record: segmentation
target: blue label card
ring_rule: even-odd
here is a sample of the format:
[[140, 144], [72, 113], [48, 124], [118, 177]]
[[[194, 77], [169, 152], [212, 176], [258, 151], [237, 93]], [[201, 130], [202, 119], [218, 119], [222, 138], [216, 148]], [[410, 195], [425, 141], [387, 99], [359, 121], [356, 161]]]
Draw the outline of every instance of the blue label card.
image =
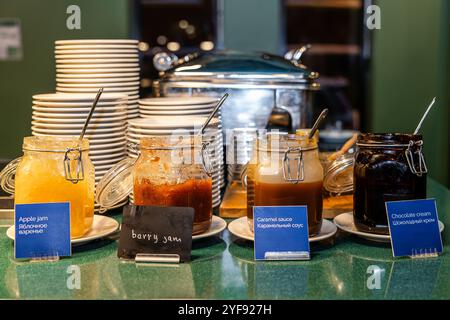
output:
[[71, 256], [70, 219], [70, 202], [63, 203], [48, 203], [26, 204], [17, 204], [15, 207], [15, 239], [14, 246], [16, 259], [33, 259], [49, 257], [56, 257]]
[[307, 207], [303, 206], [255, 207], [254, 208], [254, 244], [255, 260], [310, 260], [310, 251], [308, 235], [308, 224]]
[[393, 253], [393, 257], [410, 256], [418, 256], [435, 255], [441, 253], [443, 249], [441, 235], [440, 233], [436, 203], [434, 199], [429, 199], [425, 200], [414, 200], [386, 202], [386, 209], [388, 217]]

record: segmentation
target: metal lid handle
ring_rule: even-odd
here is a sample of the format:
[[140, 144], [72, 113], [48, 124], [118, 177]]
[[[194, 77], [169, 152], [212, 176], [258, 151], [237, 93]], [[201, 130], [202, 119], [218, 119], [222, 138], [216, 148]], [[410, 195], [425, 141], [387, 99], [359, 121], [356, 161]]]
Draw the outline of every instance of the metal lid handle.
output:
[[15, 191], [15, 175], [17, 167], [21, 161], [23, 157], [19, 157], [10, 162], [0, 173], [0, 187], [7, 193], [11, 195], [14, 195]]

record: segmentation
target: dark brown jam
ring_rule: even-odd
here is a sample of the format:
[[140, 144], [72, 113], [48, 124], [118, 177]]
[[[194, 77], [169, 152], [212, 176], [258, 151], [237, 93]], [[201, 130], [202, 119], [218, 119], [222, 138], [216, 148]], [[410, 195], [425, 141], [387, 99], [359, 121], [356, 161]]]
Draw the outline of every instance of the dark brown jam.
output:
[[416, 171], [421, 171], [419, 165], [419, 153], [422, 140], [422, 135], [396, 134], [363, 134], [359, 136], [354, 171], [354, 223], [358, 230], [371, 233], [389, 234], [389, 232], [385, 202], [390, 201], [421, 199], [426, 199], [426, 173], [413, 173], [407, 159], [406, 152], [411, 141], [411, 150]]

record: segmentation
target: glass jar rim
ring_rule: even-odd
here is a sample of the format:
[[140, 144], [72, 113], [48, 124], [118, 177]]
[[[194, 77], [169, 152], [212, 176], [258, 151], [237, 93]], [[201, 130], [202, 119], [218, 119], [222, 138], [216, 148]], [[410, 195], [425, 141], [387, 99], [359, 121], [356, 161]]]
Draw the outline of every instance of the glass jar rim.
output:
[[75, 136], [28, 136], [23, 139], [22, 151], [43, 152], [64, 153], [71, 149], [76, 149], [80, 148], [80, 151], [89, 151], [89, 141], [87, 138], [83, 138], [81, 146], [78, 145], [79, 137]]
[[[205, 148], [205, 144], [202, 140], [202, 136], [180, 136], [175, 135], [171, 136], [146, 136], [140, 138], [139, 148], [142, 150], [175, 150], [191, 148], [192, 149], [201, 149]], [[174, 137], [183, 138], [175, 142]], [[183, 139], [187, 137], [189, 139]]]
[[361, 133], [358, 135], [357, 144], [367, 144], [372, 145], [381, 144], [396, 145], [398, 144], [407, 146], [411, 141], [416, 142], [421, 141], [423, 138], [422, 134], [398, 133]]

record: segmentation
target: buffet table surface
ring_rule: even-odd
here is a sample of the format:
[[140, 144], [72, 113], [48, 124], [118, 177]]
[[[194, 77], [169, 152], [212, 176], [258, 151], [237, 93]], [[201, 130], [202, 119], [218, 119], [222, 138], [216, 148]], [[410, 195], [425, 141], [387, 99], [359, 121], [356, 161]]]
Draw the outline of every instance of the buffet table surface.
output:
[[[173, 266], [136, 265], [132, 262], [125, 262], [117, 259], [117, 240], [102, 240], [74, 248], [72, 257], [53, 262], [16, 262], [13, 258], [13, 242], [6, 237], [6, 226], [0, 227], [0, 299], [162, 299], [166, 298], [231, 299], [450, 299], [450, 191], [432, 180], [428, 180], [429, 197], [437, 199], [440, 220], [446, 225], [443, 235], [444, 253], [439, 258], [421, 259], [393, 259], [390, 245], [374, 243], [340, 232], [333, 241], [311, 245], [312, 257], [311, 261], [291, 262], [254, 262], [253, 257], [253, 243], [236, 238], [227, 231], [216, 237], [193, 242], [192, 262]], [[80, 289], [70, 289], [70, 277], [77, 268], [71, 266], [78, 266], [81, 274]], [[379, 285], [372, 276], [374, 270], [381, 272]], [[114, 217], [120, 220], [120, 211]]]

